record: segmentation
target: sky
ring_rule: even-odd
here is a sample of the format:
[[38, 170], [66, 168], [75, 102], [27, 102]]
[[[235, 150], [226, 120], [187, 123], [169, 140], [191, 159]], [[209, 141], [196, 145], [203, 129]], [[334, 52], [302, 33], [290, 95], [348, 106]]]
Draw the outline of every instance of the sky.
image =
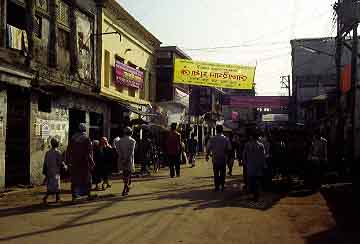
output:
[[165, 45], [175, 45], [179, 47], [195, 60], [232, 64], [247, 65], [256, 65], [256, 74], [255, 79], [257, 95], [283, 95], [287, 94], [286, 90], [281, 89], [280, 76], [291, 75], [291, 53], [290, 40], [295, 39], [332, 36], [336, 36], [336, 24], [334, 24], [332, 5], [336, 0], [252, 0], [248, 1], [242, 0], [117, 0], [124, 8]]

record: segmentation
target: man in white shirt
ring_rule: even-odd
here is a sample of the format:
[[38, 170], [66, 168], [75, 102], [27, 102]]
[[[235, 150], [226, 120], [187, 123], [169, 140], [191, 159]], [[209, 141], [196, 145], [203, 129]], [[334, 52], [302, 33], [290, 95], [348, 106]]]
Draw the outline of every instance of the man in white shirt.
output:
[[231, 144], [227, 137], [224, 136], [223, 131], [223, 125], [217, 125], [216, 128], [217, 135], [211, 138], [208, 143], [207, 148], [206, 161], [208, 161], [210, 153], [212, 153], [212, 158], [214, 177], [215, 191], [219, 191], [221, 186], [221, 191], [225, 191], [224, 190], [226, 171], [226, 167], [228, 159], [228, 153], [231, 148]]
[[124, 137], [116, 143], [116, 149], [118, 153], [119, 157], [119, 161], [120, 169], [122, 170], [123, 174], [124, 188], [122, 194], [123, 196], [128, 195], [129, 189], [130, 191], [131, 178], [131, 174], [135, 172], [134, 155], [135, 148], [136, 142], [131, 136], [132, 136], [132, 130], [129, 126], [124, 129]]

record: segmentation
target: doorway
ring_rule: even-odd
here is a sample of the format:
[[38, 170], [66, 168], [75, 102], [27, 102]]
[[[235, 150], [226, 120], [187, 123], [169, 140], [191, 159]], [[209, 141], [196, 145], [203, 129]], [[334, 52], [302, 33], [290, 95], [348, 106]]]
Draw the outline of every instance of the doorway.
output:
[[89, 116], [90, 120], [89, 135], [90, 139], [93, 140], [100, 140], [100, 139], [103, 135], [103, 116], [102, 114], [90, 112]]
[[20, 184], [27, 185], [30, 183], [30, 137], [29, 133], [30, 125], [30, 92], [22, 88], [8, 87], [7, 92], [7, 124], [6, 143], [5, 166], [5, 183], [6, 187], [13, 186]]
[[73, 135], [78, 132], [79, 127], [80, 123], [86, 123], [86, 112], [84, 111], [73, 109], [69, 109], [69, 141], [70, 141]]

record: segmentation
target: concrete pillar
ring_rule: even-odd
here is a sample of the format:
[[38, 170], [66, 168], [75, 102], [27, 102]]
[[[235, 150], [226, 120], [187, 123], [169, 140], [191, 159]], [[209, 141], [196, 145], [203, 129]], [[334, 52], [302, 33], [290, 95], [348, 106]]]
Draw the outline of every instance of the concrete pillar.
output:
[[72, 34], [70, 34], [70, 65], [70, 71], [73, 75], [77, 72], [79, 63], [79, 58], [77, 44], [76, 45], [77, 39], [77, 35], [74, 33], [77, 33], [77, 28], [76, 9], [76, 5], [75, 1], [71, 1], [70, 8], [69, 20], [70, 22], [70, 29]]
[[7, 0], [0, 0], [0, 47], [5, 47], [6, 45], [6, 20], [7, 16], [6, 12], [7, 6]]
[[101, 82], [102, 62], [102, 50], [103, 52], [102, 43], [102, 34], [101, 36], [103, 26], [102, 25], [102, 19], [104, 4], [104, 0], [96, 0], [96, 9], [95, 26], [94, 30], [95, 36], [94, 40], [95, 50], [94, 60], [95, 68], [95, 81], [97, 89], [98, 90], [102, 89], [101, 88]]
[[49, 29], [50, 35], [49, 34], [48, 54], [48, 65], [51, 67], [56, 67], [58, 62], [57, 59], [57, 38], [58, 34], [57, 27], [58, 29], [57, 18], [57, 1], [55, 0], [49, 0], [49, 5], [50, 25]]
[[89, 136], [90, 128], [90, 112], [88, 111], [86, 111], [86, 115], [85, 120], [86, 128], [87, 130], [86, 132]]
[[7, 123], [6, 125], [7, 117], [7, 94], [6, 90], [0, 90], [0, 188], [4, 188], [5, 186], [5, 163], [6, 143], [6, 129]]
[[29, 67], [31, 66], [31, 62], [33, 58], [34, 44], [34, 27], [35, 7], [35, 1], [33, 0], [26, 0], [26, 19], [27, 17], [26, 24], [26, 29], [28, 40], [28, 50], [27, 55], [25, 60], [25, 64]]

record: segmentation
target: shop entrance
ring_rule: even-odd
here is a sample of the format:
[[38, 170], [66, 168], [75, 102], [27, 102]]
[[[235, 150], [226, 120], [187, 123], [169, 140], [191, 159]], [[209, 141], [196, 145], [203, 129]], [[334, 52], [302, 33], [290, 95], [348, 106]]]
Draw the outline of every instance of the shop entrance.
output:
[[5, 166], [5, 183], [6, 187], [22, 184], [26, 185], [30, 183], [30, 142], [29, 138], [30, 116], [30, 96], [29, 91], [25, 90], [22, 88], [8, 87], [7, 92], [7, 122], [6, 143]]
[[69, 141], [70, 141], [73, 135], [78, 132], [78, 130], [80, 123], [86, 123], [86, 112], [84, 111], [73, 109], [69, 109]]
[[102, 114], [90, 112], [90, 121], [89, 136], [91, 140], [100, 140], [100, 139], [103, 135], [103, 116]]

